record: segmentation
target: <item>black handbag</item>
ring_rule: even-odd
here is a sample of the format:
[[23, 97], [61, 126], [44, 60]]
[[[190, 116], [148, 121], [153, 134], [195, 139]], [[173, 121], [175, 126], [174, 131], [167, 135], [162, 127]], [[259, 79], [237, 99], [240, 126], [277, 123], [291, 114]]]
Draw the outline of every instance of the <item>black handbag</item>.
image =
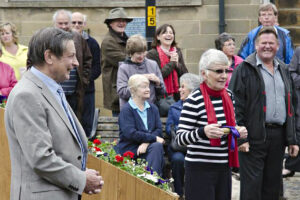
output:
[[156, 103], [157, 106], [159, 110], [160, 116], [161, 117], [166, 117], [168, 116], [168, 112], [170, 107], [174, 102], [175, 104], [175, 101], [173, 97], [174, 96], [169, 96], [166, 94], [165, 93], [165, 98], [161, 97]]
[[171, 128], [171, 142], [170, 144], [173, 151], [177, 152], [181, 152], [185, 154], [187, 151], [187, 146], [183, 146], [177, 145], [179, 144], [175, 141], [176, 135], [176, 133], [173, 126]]

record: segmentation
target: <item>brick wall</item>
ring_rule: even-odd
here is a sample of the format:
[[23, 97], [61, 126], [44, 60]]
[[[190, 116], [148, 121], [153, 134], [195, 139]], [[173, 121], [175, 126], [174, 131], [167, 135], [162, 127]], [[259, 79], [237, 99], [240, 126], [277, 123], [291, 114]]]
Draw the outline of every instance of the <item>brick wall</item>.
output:
[[[103, 22], [109, 11], [113, 7], [120, 6], [124, 6], [129, 16], [136, 17], [144, 17], [144, 0], [121, 1], [119, 0], [104, 1], [92, 0], [84, 2], [69, 1], [47, 2], [16, 2], [19, 0], [0, 0], [0, 18], [2, 22], [11, 21], [16, 24], [20, 33], [20, 43], [27, 45], [30, 38], [33, 33], [40, 28], [48, 26], [52, 26], [52, 15], [57, 9], [64, 8], [69, 10], [82, 12], [88, 16], [88, 27], [92, 36], [101, 44], [103, 37], [107, 31], [107, 27]], [[185, 61], [190, 72], [198, 73], [198, 63], [201, 55], [207, 48], [214, 48], [214, 40], [218, 34], [218, 0], [157, 0], [157, 26], [167, 23], [173, 24], [176, 32], [176, 39], [179, 45], [183, 50]], [[257, 26], [257, 12], [259, 4], [262, 0], [226, 0], [225, 9], [225, 21], [227, 25], [225, 30], [233, 35], [236, 38], [237, 48], [245, 36], [251, 29]], [[111, 113], [102, 108], [102, 86], [101, 77], [96, 82], [96, 104], [101, 110], [101, 115], [109, 115]]]

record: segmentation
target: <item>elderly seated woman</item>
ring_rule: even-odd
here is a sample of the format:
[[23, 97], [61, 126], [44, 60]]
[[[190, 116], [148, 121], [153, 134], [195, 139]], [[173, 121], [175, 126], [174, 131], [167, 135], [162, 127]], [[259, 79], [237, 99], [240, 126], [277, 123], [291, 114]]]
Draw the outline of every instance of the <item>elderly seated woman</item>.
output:
[[[13, 68], [9, 66], [10, 65], [4, 63], [0, 61], [0, 95], [3, 96], [8, 97], [11, 91], [16, 84], [17, 82]], [[1, 47], [0, 45], [0, 57], [2, 56], [2, 52]]]
[[[176, 140], [179, 145], [187, 146], [187, 153], [185, 157], [185, 194], [186, 200], [231, 200], [231, 171], [230, 167], [239, 167], [238, 158], [237, 137], [247, 138], [247, 131], [245, 127], [236, 127], [233, 100], [233, 96], [231, 92], [224, 87], [226, 83], [229, 71], [229, 64], [227, 56], [220, 50], [210, 49], [203, 53], [199, 63], [199, 72], [203, 80], [199, 88], [192, 92], [183, 104], [177, 132]], [[229, 125], [230, 129], [222, 127]]]
[[121, 154], [125, 153], [126, 151], [130, 151], [134, 153], [136, 158], [143, 158], [147, 161], [149, 166], [161, 176], [162, 174], [164, 162], [163, 161], [163, 153], [164, 155], [163, 146], [164, 140], [162, 137], [162, 127], [160, 119], [159, 112], [157, 108], [154, 104], [146, 102], [150, 96], [149, 79], [143, 75], [137, 74], [133, 75], [129, 78], [128, 85], [131, 95], [131, 97], [127, 103], [123, 107], [120, 113], [119, 118], [120, 140], [117, 146], [117, 151]]
[[[173, 126], [174, 130], [175, 131], [176, 131], [179, 123], [180, 114], [183, 107], [183, 103], [187, 98], [190, 93], [200, 86], [200, 77], [197, 75], [190, 73], [184, 73], [180, 78], [180, 86], [179, 90], [180, 94], [180, 100], [173, 104], [171, 106], [168, 113], [168, 116], [166, 124], [166, 133], [171, 136], [171, 130]], [[184, 162], [185, 152], [177, 151], [174, 148], [173, 150], [170, 144], [168, 147], [168, 154], [172, 169], [172, 175], [174, 179], [174, 188], [176, 193], [181, 197], [183, 196], [184, 174]]]
[[119, 96], [120, 102], [120, 110], [122, 109], [124, 104], [128, 101], [131, 95], [128, 86], [128, 80], [132, 75], [137, 74], [143, 74], [148, 79], [150, 83], [149, 88], [150, 86], [150, 97], [146, 100], [151, 103], [155, 103], [157, 96], [165, 94], [165, 88], [164, 83], [161, 72], [156, 62], [145, 58], [147, 45], [145, 38], [140, 35], [132, 35], [128, 40], [126, 46], [126, 51], [128, 56], [125, 61], [120, 63], [119, 66], [117, 78], [117, 91]]

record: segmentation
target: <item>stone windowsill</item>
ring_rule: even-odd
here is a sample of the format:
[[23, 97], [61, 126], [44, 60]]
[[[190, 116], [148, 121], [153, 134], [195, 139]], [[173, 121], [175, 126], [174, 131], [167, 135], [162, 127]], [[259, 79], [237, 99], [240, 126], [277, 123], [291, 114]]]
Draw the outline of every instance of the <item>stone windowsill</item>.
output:
[[[24, 8], [29, 7], [41, 7], [66, 8], [64, 7], [70, 8], [83, 7], [87, 8], [92, 7], [110, 8], [115, 7], [145, 7], [145, 0], [89, 0], [0, 0], [0, 7], [7, 7], [11, 8], [14, 7], [20, 7]], [[156, 0], [156, 6], [160, 7], [177, 6], [202, 6], [202, 0]]]

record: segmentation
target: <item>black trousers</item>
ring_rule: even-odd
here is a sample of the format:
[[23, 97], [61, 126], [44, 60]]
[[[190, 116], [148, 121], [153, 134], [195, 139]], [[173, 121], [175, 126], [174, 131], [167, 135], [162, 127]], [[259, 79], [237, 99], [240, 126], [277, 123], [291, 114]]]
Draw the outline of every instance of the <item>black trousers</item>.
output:
[[188, 200], [231, 200], [231, 172], [230, 168], [220, 170], [212, 169], [207, 169], [205, 170], [200, 168], [185, 166], [185, 199]]
[[95, 108], [95, 92], [86, 92], [84, 98], [83, 105], [82, 118], [82, 125], [87, 137], [89, 137], [91, 133], [92, 129], [93, 122], [94, 118]]
[[66, 95], [66, 99], [71, 107], [74, 113], [76, 114], [77, 110], [77, 103], [78, 99], [77, 101], [77, 95], [75, 91], [74, 93], [70, 95]]
[[240, 170], [240, 200], [279, 200], [279, 195], [282, 169], [282, 165], [285, 147], [284, 142], [284, 130], [283, 126], [278, 128], [266, 128], [267, 137], [265, 143], [261, 144], [254, 145], [250, 145], [250, 152], [239, 152]]

